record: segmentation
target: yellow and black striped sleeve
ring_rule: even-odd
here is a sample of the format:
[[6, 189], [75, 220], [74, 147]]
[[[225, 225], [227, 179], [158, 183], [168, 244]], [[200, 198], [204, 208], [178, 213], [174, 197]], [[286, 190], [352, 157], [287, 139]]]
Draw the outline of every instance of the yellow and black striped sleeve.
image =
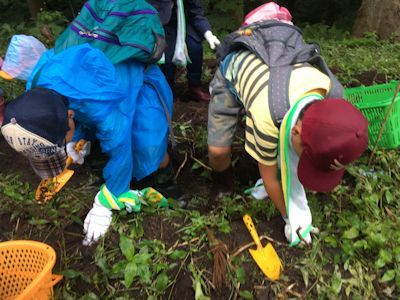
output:
[[267, 65], [255, 55], [249, 51], [243, 51], [238, 53], [236, 59], [232, 59], [231, 66], [231, 81], [234, 86], [241, 101], [245, 108], [246, 116], [245, 149], [251, 156], [259, 162], [266, 165], [272, 165], [276, 164], [278, 137], [279, 132], [273, 122], [269, 111], [268, 98], [268, 90], [269, 70]]

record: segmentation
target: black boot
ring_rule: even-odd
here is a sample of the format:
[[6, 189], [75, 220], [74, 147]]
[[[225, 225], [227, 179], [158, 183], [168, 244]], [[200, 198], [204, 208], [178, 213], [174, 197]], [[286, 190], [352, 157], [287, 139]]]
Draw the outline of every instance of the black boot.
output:
[[208, 103], [210, 100], [210, 95], [208, 91], [202, 90], [201, 86], [199, 85], [189, 84], [188, 87], [188, 98], [191, 100], [198, 102], [203, 102]]
[[219, 200], [224, 196], [228, 196], [233, 194], [234, 188], [234, 182], [233, 169], [230, 165], [227, 169], [221, 172], [213, 171], [212, 176], [213, 183], [210, 192], [209, 201], [210, 207], [215, 208], [218, 204]]
[[161, 168], [154, 173], [155, 184], [154, 188], [162, 194], [167, 198], [172, 198], [176, 201], [180, 208], [184, 208], [187, 206], [187, 202], [186, 198], [177, 182], [174, 177], [175, 177], [174, 171], [171, 162], [169, 162], [166, 168]]

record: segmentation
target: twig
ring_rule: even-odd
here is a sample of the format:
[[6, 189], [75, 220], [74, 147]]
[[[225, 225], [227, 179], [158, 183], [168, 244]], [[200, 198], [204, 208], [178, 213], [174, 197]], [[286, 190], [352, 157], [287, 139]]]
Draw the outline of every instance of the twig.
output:
[[[285, 288], [285, 292], [292, 295], [293, 296], [303, 299], [305, 298], [305, 296], [297, 292], [292, 290], [292, 289], [296, 284], [297, 283], [293, 283], [291, 284]], [[283, 286], [285, 286], [284, 284]]]
[[174, 289], [176, 282], [177, 279], [183, 267], [183, 266], [185, 263], [190, 254], [191, 253], [188, 253], [185, 258], [182, 262], [179, 269], [174, 278], [173, 283], [171, 287], [171, 289], [169, 293], [168, 300], [171, 299], [172, 293]]
[[288, 292], [287, 293], [292, 295], [293, 296], [303, 299], [304, 297], [305, 296], [297, 292], [290, 290], [292, 289], [288, 289], [284, 291]]
[[392, 220], [395, 221], [397, 217], [396, 216], [386, 205], [385, 207], [384, 207], [387, 213]]
[[[255, 245], [255, 242], [253, 241], [241, 247], [231, 255], [229, 256], [234, 257], [236, 257], [237, 256], [247, 249]], [[287, 246], [286, 244], [279, 242], [267, 236], [263, 235], [261, 237], [260, 235], [260, 240], [267, 240], [281, 246]]]
[[260, 240], [263, 240], [264, 239], [276, 244], [277, 245], [281, 246], [285, 246], [286, 248], [287, 244], [285, 243], [283, 243], [276, 240], [266, 235], [261, 235], [260, 238]]
[[235, 289], [235, 294], [233, 300], [236, 300], [240, 289], [240, 284], [241, 286], [240, 282], [238, 282]]
[[232, 273], [236, 273], [237, 268], [233, 265], [232, 261], [231, 261], [229, 253], [227, 255], [227, 260], [229, 268], [230, 269]]
[[63, 231], [64, 233], [64, 234], [72, 236], [76, 236], [77, 237], [83, 238], [83, 235], [80, 233], [71, 232], [67, 231]]
[[229, 288], [230, 292], [228, 297], [227, 298], [228, 300], [232, 300], [235, 293], [235, 288], [233, 287], [234, 283], [232, 281], [231, 284]]
[[303, 229], [299, 226], [296, 231], [296, 233], [299, 238], [304, 244], [306, 246], [309, 248], [311, 248], [311, 244], [310, 244], [306, 241], [305, 240], [301, 235], [300, 230]]
[[395, 100], [400, 88], [400, 81], [397, 86], [393, 97], [390, 105], [387, 111], [383, 122], [382, 123], [381, 127], [375, 142], [373, 149], [369, 158], [368, 165], [369, 167], [370, 165], [373, 157], [376, 151], [378, 143], [380, 139], [387, 121], [389, 117], [391, 111], [393, 107]]
[[42, 242], [45, 243], [51, 234], [52, 234], [56, 227], [53, 227], [48, 233], [45, 238]]
[[33, 227], [31, 224], [28, 237], [31, 238]]
[[296, 284], [297, 283], [293, 283], [291, 284], [285, 288], [287, 289], [285, 290], [291, 290]]
[[191, 158], [200, 165], [204, 168], [210, 171], [212, 171], [212, 168], [206, 165], [202, 162], [193, 156], [192, 152], [191, 154]]
[[311, 292], [311, 291], [318, 282], [318, 279], [317, 279], [306, 292], [305, 295], [305, 296]]
[[117, 292], [121, 294], [124, 293], [134, 291], [139, 290], [142, 288], [138, 286], [134, 286], [134, 287], [123, 289], [118, 289]]
[[253, 241], [241, 247], [231, 255], [229, 256], [234, 257], [236, 257], [237, 256], [247, 249], [253, 246], [254, 244], [255, 246], [255, 242]]
[[186, 115], [186, 113], [183, 113], [179, 118], [177, 122], [181, 121]]
[[196, 237], [194, 238], [189, 241], [183, 242], [179, 244], [176, 244], [176, 247], [174, 244], [173, 249], [185, 246], [187, 246], [192, 243], [197, 241], [201, 238], [198, 237]]
[[214, 290], [216, 290], [216, 286], [213, 283], [205, 274], [206, 273], [207, 273], [211, 276], [213, 276], [212, 272], [209, 271], [205, 269], [204, 271], [203, 269], [202, 276], [208, 285]]
[[15, 229], [15, 232], [17, 232], [19, 228], [20, 217], [19, 219], [18, 217]]
[[185, 165], [187, 161], [187, 152], [185, 152], [185, 158], [181, 165], [179, 167], [174, 177], [174, 179], [175, 181], [178, 177], [181, 171]]

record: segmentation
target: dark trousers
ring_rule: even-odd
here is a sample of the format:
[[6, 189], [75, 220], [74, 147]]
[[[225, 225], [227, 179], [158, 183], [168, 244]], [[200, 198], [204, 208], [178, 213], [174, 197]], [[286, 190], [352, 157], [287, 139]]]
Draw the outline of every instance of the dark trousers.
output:
[[[192, 63], [187, 63], [187, 79], [189, 85], [200, 85], [201, 81], [202, 70], [203, 54], [203, 49], [202, 42], [197, 41], [188, 35], [186, 37], [186, 43], [188, 50], [189, 57]], [[176, 38], [176, 32], [170, 32], [166, 31], [167, 48], [165, 52], [165, 64], [161, 65], [161, 69], [166, 77], [169, 84], [172, 90], [174, 89], [176, 72], [176, 66], [172, 63], [172, 59], [174, 54]]]

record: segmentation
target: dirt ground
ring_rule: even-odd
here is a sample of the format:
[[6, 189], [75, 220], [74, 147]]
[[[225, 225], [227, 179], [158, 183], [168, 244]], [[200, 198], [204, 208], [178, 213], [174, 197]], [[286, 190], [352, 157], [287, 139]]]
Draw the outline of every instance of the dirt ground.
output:
[[[73, 253], [78, 249], [83, 252], [87, 251], [81, 245], [83, 236], [81, 227], [75, 223], [66, 224], [62, 229], [45, 232], [41, 232], [31, 225], [24, 222], [23, 218], [11, 221], [9, 215], [0, 215], [0, 241], [29, 237], [29, 239], [45, 242], [51, 245], [57, 251], [57, 257], [64, 255], [61, 249], [69, 249]], [[32, 187], [36, 187], [40, 180], [31, 169], [28, 161], [15, 153], [1, 136], [0, 141], [1, 160], [0, 167], [1, 173], [14, 174], [20, 174], [20, 180], [29, 183]], [[144, 216], [144, 239], [158, 239], [164, 242], [168, 248], [177, 240], [176, 227], [177, 220], [174, 220], [175, 226], [161, 216]], [[186, 166], [182, 169], [178, 180], [189, 198], [194, 194], [203, 194], [206, 198], [210, 181], [201, 177], [198, 172], [191, 172], [191, 166], [192, 162], [188, 162]], [[235, 220], [231, 220], [231, 224], [233, 235], [216, 235], [227, 245], [230, 252], [234, 252], [243, 245], [252, 241], [243, 223], [240, 216]], [[190, 102], [177, 102], [174, 109], [180, 113], [175, 113], [175, 118], [186, 120], [192, 119], [198, 124], [206, 122], [207, 104]], [[194, 295], [191, 278], [186, 271], [182, 271], [177, 279], [171, 299], [194, 299]], [[101, 164], [96, 164], [96, 158], [91, 158], [85, 162], [84, 166], [75, 169], [75, 173], [68, 185], [73, 187], [88, 177], [90, 173], [101, 173]], [[245, 153], [235, 153], [235, 156], [240, 155], [244, 156], [240, 163], [236, 173], [242, 182], [251, 182], [257, 179], [255, 165]], [[277, 217], [270, 221], [258, 224], [259, 232], [266, 232], [272, 237], [284, 243], [283, 228], [284, 224], [281, 218]], [[212, 266], [205, 252], [196, 262], [211, 271]], [[73, 270], [83, 270], [87, 273], [89, 269], [94, 274], [97, 270], [96, 265], [85, 265], [74, 265]], [[230, 293], [228, 289], [223, 289], [212, 297], [214, 299], [227, 299]], [[203, 213], [207, 213], [207, 203], [201, 203], [195, 208]], [[244, 264], [250, 274], [256, 266], [252, 264]], [[83, 292], [87, 290], [86, 284], [82, 281], [82, 286], [74, 286]], [[205, 161], [205, 151], [200, 151], [196, 156]], [[182, 164], [182, 157], [175, 155], [175, 164]], [[65, 245], [61, 248], [59, 241], [60, 236], [64, 237]], [[88, 211], [82, 211], [79, 217], [83, 220]], [[100, 155], [100, 160], [104, 159]], [[89, 251], [89, 255], [94, 253]]]
[[[10, 215], [2, 214], [0, 209], [0, 241], [24, 237], [48, 243], [55, 248], [58, 257], [79, 251], [86, 252], [81, 245], [83, 236], [82, 227], [72, 221], [59, 229], [46, 232], [39, 231], [32, 225], [24, 222], [23, 217], [11, 220]], [[33, 188], [38, 185], [39, 179], [31, 169], [27, 160], [15, 153], [6, 143], [4, 138], [0, 135], [0, 174], [20, 174], [20, 181], [29, 183]], [[178, 179], [188, 197], [194, 194], [203, 194], [206, 199], [209, 190], [210, 180], [200, 176], [199, 172], [192, 170], [193, 160], [189, 160], [184, 164], [183, 151], [177, 151], [174, 160], [175, 166], [182, 166]], [[174, 220], [174, 224], [161, 216], [143, 216], [144, 239], [158, 239], [164, 242], [167, 246], [171, 246], [177, 239], [176, 227], [180, 225], [179, 221]], [[207, 103], [187, 102], [177, 100], [174, 106], [174, 120], [178, 122], [190, 122], [193, 127], [206, 126], [207, 118]], [[236, 147], [233, 156], [233, 160], [239, 158], [235, 167], [235, 176], [242, 186], [250, 186], [257, 178], [257, 168], [255, 163], [244, 151], [241, 147]], [[216, 234], [227, 245], [229, 252], [233, 253], [242, 246], [252, 241], [242, 221], [241, 216], [230, 220], [232, 234]], [[104, 162], [104, 157], [95, 152], [85, 163], [82, 167], [76, 168], [76, 173], [68, 184], [71, 188], [87, 179], [90, 174], [101, 174], [101, 168]], [[285, 243], [283, 232], [284, 221], [277, 215], [268, 221], [262, 220], [256, 224], [259, 232], [265, 233], [277, 241]], [[190, 276], [186, 271], [182, 271], [179, 275], [172, 291], [172, 299], [194, 299], [194, 293]], [[276, 245], [275, 248], [284, 261], [290, 261], [291, 257], [300, 256], [303, 250], [289, 249], [285, 246]], [[293, 281], [298, 282], [295, 288], [301, 290], [303, 281], [299, 270], [288, 267], [284, 271]], [[359, 80], [366, 85], [371, 84], [373, 80], [383, 82], [384, 77], [372, 72], [367, 74], [360, 74]], [[263, 286], [258, 286], [254, 294], [257, 299], [268, 299], [272, 297], [269, 293], [268, 282], [264, 282]], [[197, 263], [211, 271], [212, 266], [207, 256], [208, 249], [198, 257]], [[72, 267], [77, 270], [83, 270], [87, 273], [93, 274], [99, 270], [95, 265], [82, 264]], [[229, 289], [223, 289], [212, 292], [212, 299], [227, 299], [230, 294]], [[202, 161], [207, 163], [206, 149], [197, 149], [192, 155]], [[178, 85], [177, 98], [183, 99], [187, 97], [185, 85]], [[246, 274], [252, 274], [256, 267], [255, 263], [244, 263]], [[202, 213], [208, 213], [207, 203], [199, 203], [195, 208]], [[83, 291], [89, 291], [90, 287], [83, 282], [77, 288]], [[247, 280], [244, 289], [253, 290], [251, 280]], [[86, 210], [81, 211], [78, 216], [83, 220], [90, 207]], [[65, 245], [60, 245], [60, 236], [64, 237]], [[185, 149], [186, 145], [178, 145], [178, 149]], [[65, 249], [69, 253], [62, 253]]]
[[[58, 237], [63, 236], [65, 240], [64, 249], [70, 249], [71, 253], [78, 249], [85, 252], [81, 245], [83, 236], [81, 227], [75, 223], [66, 224], [62, 229], [48, 232], [41, 232], [31, 225], [24, 222], [23, 218], [11, 221], [9, 215], [0, 215], [0, 241], [29, 237], [31, 239], [48, 243], [57, 251], [57, 257], [64, 255]], [[2, 174], [19, 174], [21, 182], [28, 182], [32, 187], [36, 187], [40, 180], [31, 168], [28, 161], [20, 156], [9, 147], [3, 137], [0, 137], [0, 169]], [[176, 229], [176, 220], [174, 220], [175, 226], [160, 216], [144, 216], [144, 239], [158, 239], [164, 242], [166, 246], [170, 246], [177, 240]], [[207, 116], [207, 103], [176, 101], [174, 108], [174, 120], [183, 122], [191, 120], [194, 127], [206, 124]], [[178, 179], [189, 199], [193, 194], [203, 194], [206, 198], [208, 194], [210, 181], [200, 176], [198, 172], [194, 172], [190, 169], [194, 161], [188, 161], [180, 172]], [[233, 253], [242, 246], [252, 241], [243, 223], [240, 215], [236, 220], [231, 220], [231, 224], [233, 235], [217, 235], [228, 247], [229, 251]], [[241, 184], [253, 182], [257, 179], [257, 169], [255, 164], [246, 153], [240, 151], [234, 153], [234, 158], [241, 157], [237, 164], [235, 171], [236, 176]], [[100, 155], [93, 157], [96, 153], [92, 153], [91, 158], [87, 159], [84, 165], [75, 169], [75, 174], [67, 185], [72, 188], [88, 177], [92, 172], [100, 176], [104, 158]], [[190, 275], [184, 271], [178, 276], [171, 299], [194, 299], [194, 294]], [[268, 222], [265, 221], [257, 225], [260, 232], [265, 232], [278, 241], [284, 242], [283, 230], [284, 222], [279, 216]], [[211, 271], [212, 266], [205, 252], [196, 263], [205, 266]], [[213, 299], [227, 299], [231, 291], [225, 289], [213, 295]], [[206, 163], [206, 149], [198, 151], [193, 155]], [[183, 162], [183, 157], [177, 150], [174, 159], [174, 164], [180, 166]], [[199, 203], [196, 209], [203, 213], [207, 213], [207, 203]], [[84, 270], [88, 273], [88, 265], [76, 265], [73, 270]], [[244, 267], [250, 274], [256, 266], [252, 264], [245, 264]], [[83, 291], [87, 290], [86, 284], [82, 281], [82, 286], [75, 287]], [[81, 212], [79, 217], [83, 220], [88, 211]], [[92, 265], [89, 268], [94, 274], [97, 270], [96, 266]], [[261, 289], [260, 294], [267, 290]], [[179, 97], [186, 97], [182, 93]], [[180, 146], [185, 148], [185, 144]]]

